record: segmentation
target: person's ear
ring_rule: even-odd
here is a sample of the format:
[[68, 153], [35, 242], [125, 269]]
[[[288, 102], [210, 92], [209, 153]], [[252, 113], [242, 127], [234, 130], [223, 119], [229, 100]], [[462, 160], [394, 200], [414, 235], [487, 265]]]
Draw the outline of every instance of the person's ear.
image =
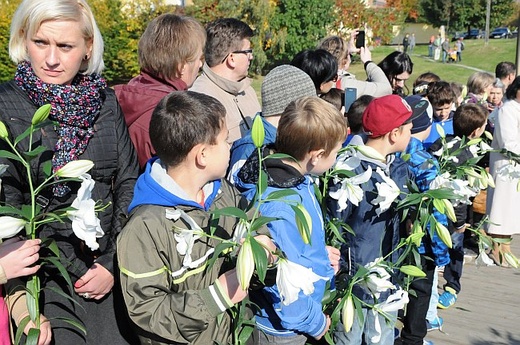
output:
[[198, 144], [193, 148], [195, 156], [195, 162], [198, 167], [202, 167], [203, 168], [207, 166], [208, 164], [208, 154], [207, 145], [203, 144]]
[[310, 160], [311, 165], [316, 166], [319, 162], [324, 156], [325, 155], [325, 151], [324, 149], [320, 149], [318, 150], [314, 150], [310, 152]]

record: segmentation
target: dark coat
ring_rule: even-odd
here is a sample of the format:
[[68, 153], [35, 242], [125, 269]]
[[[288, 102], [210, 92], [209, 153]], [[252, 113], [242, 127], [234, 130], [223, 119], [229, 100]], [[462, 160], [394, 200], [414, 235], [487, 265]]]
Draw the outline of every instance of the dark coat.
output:
[[[107, 88], [102, 94], [104, 101], [101, 111], [94, 124], [94, 133], [85, 151], [79, 158], [92, 160], [95, 165], [89, 173], [96, 183], [92, 193], [92, 199], [106, 204], [111, 203], [106, 210], [98, 214], [105, 236], [98, 238], [99, 250], [92, 253], [83, 242], [74, 235], [70, 222], [54, 223], [41, 227], [38, 237], [49, 237], [55, 239], [61, 252], [61, 257], [69, 263], [67, 267], [73, 283], [86, 272], [95, 261], [114, 274], [114, 265], [116, 237], [122, 228], [121, 221], [127, 214], [127, 209], [133, 195], [133, 189], [138, 173], [137, 159], [119, 106], [113, 91]], [[124, 343], [117, 331], [112, 295], [107, 296], [100, 302], [87, 301], [72, 293], [74, 299], [84, 306], [84, 311], [49, 290], [44, 290], [45, 305], [43, 311], [49, 319], [58, 316], [71, 317], [51, 303], [63, 303], [72, 309], [76, 309], [76, 314], [87, 327], [87, 343], [97, 344], [106, 343], [116, 344]], [[12, 80], [0, 86], [0, 118], [6, 126], [12, 138], [20, 134], [29, 127], [33, 115], [37, 108], [28, 97]], [[8, 204], [18, 206], [28, 203], [29, 193], [25, 171], [18, 162], [0, 158], [0, 164], [8, 164], [9, 168], [2, 177], [2, 200]], [[33, 146], [42, 145], [48, 149], [39, 158], [31, 161], [31, 172], [33, 180], [40, 184], [44, 178], [43, 163], [51, 159], [57, 138], [54, 126], [50, 125], [33, 134]], [[75, 199], [79, 183], [68, 184], [73, 190], [62, 198], [53, 197], [50, 190], [42, 193], [48, 201], [41, 204], [47, 204], [48, 210], [66, 207]], [[42, 287], [62, 285], [63, 281], [59, 272], [45, 265], [40, 271], [42, 278]], [[54, 338], [57, 344], [77, 344], [83, 341], [75, 335], [68, 336], [64, 330], [56, 330], [57, 321], [53, 322]], [[29, 139], [25, 138], [17, 146], [24, 152], [28, 147]], [[6, 143], [0, 140], [0, 149], [10, 150]]]

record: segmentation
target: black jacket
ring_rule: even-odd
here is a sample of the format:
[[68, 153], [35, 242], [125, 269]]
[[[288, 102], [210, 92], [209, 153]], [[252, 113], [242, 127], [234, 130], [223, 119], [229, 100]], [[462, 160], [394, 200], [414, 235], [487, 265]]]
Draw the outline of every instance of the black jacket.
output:
[[[104, 100], [102, 108], [94, 123], [94, 133], [85, 151], [79, 158], [92, 160], [95, 165], [89, 173], [96, 183], [91, 197], [94, 201], [100, 200], [104, 204], [112, 203], [106, 210], [98, 214], [105, 235], [97, 239], [100, 246], [98, 251], [92, 253], [83, 242], [74, 235], [70, 221], [55, 223], [40, 228], [39, 237], [52, 237], [57, 241], [62, 256], [70, 261], [70, 266], [67, 267], [74, 280], [82, 276], [95, 261], [113, 273], [116, 235], [121, 231], [121, 218], [127, 214], [127, 209], [133, 195], [133, 189], [138, 173], [138, 166], [136, 157], [123, 116], [113, 91], [107, 88], [102, 93]], [[37, 108], [27, 96], [12, 80], [0, 86], [0, 119], [7, 127], [11, 138], [18, 136], [30, 126], [32, 117]], [[0, 157], [0, 164], [8, 164], [9, 168], [2, 177], [1, 201], [11, 205], [18, 206], [28, 203], [29, 193], [25, 171], [20, 163]], [[42, 145], [48, 149], [38, 158], [31, 161], [31, 172], [34, 180], [41, 184], [44, 175], [42, 165], [52, 157], [57, 137], [52, 124], [33, 134], [33, 146]], [[43, 195], [48, 199], [48, 210], [65, 207], [71, 204], [75, 197], [80, 183], [70, 184], [72, 191], [61, 198], [52, 197], [51, 191], [44, 191]], [[17, 145], [23, 151], [27, 150], [29, 139], [25, 138]], [[10, 150], [5, 141], [0, 140], [0, 150]]]

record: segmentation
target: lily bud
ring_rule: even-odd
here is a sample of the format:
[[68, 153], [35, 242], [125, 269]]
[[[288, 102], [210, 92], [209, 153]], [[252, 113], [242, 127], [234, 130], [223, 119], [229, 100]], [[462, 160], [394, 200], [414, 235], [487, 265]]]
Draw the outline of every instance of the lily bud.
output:
[[403, 273], [413, 277], [425, 277], [426, 275], [421, 269], [416, 266], [412, 265], [405, 265], [401, 267], [400, 266], [400, 271]]
[[3, 224], [0, 228], [0, 238], [2, 239], [11, 237], [15, 235], [22, 230], [25, 226], [27, 222], [25, 220], [9, 216], [0, 216], [0, 224]]
[[[309, 244], [310, 243], [310, 239], [312, 232], [312, 220], [310, 215], [306, 209], [304, 208], [302, 204], [298, 204], [296, 207], [300, 212], [301, 213], [296, 213], [296, 224], [302, 238], [305, 244]], [[300, 216], [303, 215], [303, 217]]]
[[264, 127], [261, 116], [256, 116], [253, 122], [251, 134], [252, 136], [252, 140], [256, 148], [258, 148], [262, 147], [263, 143], [264, 143], [265, 133]]
[[8, 132], [6, 127], [4, 123], [1, 120], [0, 122], [0, 138], [5, 140], [8, 136]]
[[361, 145], [359, 146], [355, 146], [355, 149], [360, 152], [365, 156], [369, 158], [375, 159], [381, 161], [386, 161], [386, 158], [373, 148], [369, 146]]
[[75, 160], [77, 161], [72, 161], [68, 163], [56, 172], [56, 176], [61, 177], [76, 178], [88, 172], [94, 165], [93, 161], [87, 160]]
[[237, 259], [237, 275], [240, 286], [243, 291], [247, 290], [249, 286], [251, 278], [253, 274], [255, 266], [252, 248], [251, 246], [250, 237], [246, 238], [241, 247]]
[[441, 125], [437, 124], [436, 123], [436, 128], [438, 133], [440, 137], [445, 138], [446, 135], [444, 129]]
[[445, 213], [450, 220], [454, 222], [456, 221], [456, 217], [454, 209], [452, 203], [447, 199], [442, 199], [443, 202], [445, 207]]
[[354, 313], [355, 315], [354, 305], [351, 294], [349, 294], [343, 307], [342, 312], [342, 320], [345, 330], [345, 332], [349, 332], [353, 324], [354, 320]]
[[438, 222], [436, 222], [436, 230], [439, 237], [449, 248], [452, 248], [452, 241], [451, 236], [448, 229], [442, 224]]
[[31, 123], [35, 125], [44, 121], [48, 118], [49, 114], [50, 114], [51, 106], [50, 104], [46, 104], [37, 109], [37, 110], [33, 116]]
[[495, 185], [493, 177], [489, 172], [485, 171], [487, 182], [489, 187], [495, 188]]

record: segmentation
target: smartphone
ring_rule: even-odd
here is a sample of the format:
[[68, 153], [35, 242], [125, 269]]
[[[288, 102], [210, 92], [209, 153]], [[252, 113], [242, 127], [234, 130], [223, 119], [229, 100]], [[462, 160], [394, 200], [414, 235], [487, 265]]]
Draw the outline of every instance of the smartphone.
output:
[[346, 113], [348, 112], [351, 106], [357, 98], [357, 90], [356, 88], [352, 88], [347, 87], [345, 90], [344, 102], [345, 112]]
[[355, 47], [358, 48], [365, 47], [365, 31], [358, 31], [358, 33], [356, 37], [355, 43]]

